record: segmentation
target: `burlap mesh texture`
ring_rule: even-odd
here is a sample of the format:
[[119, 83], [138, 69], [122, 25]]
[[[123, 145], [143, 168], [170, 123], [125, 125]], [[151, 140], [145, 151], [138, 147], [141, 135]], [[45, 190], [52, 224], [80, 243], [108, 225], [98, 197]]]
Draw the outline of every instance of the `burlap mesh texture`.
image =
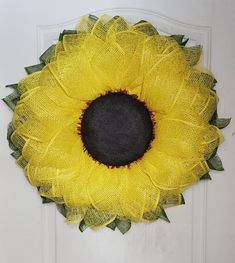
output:
[[[50, 61], [41, 71], [33, 73], [21, 80], [18, 87], [21, 97], [14, 111], [12, 126], [14, 130], [11, 140], [21, 152], [18, 162], [24, 162], [25, 173], [31, 184], [39, 188], [39, 194], [65, 205], [68, 222], [77, 223], [84, 219], [87, 225], [94, 228], [106, 225], [113, 221], [116, 217], [129, 219], [133, 221], [151, 221], [152, 217], [145, 213], [154, 211], [157, 219], [160, 207], [180, 204], [182, 200], [181, 191], [198, 181], [209, 169], [206, 161], [223, 138], [217, 127], [208, 124], [216, 108], [218, 99], [212, 89], [215, 81], [212, 73], [201, 69], [197, 65], [201, 51], [197, 48], [187, 48], [180, 46], [173, 37], [159, 35], [152, 25], [144, 21], [131, 26], [121, 17], [111, 18], [103, 15], [98, 20], [88, 17], [82, 18], [77, 27], [77, 33], [64, 35], [57, 45]], [[138, 162], [133, 162], [130, 166], [111, 169], [89, 157], [77, 132], [77, 126], [83, 110], [88, 102], [107, 92], [116, 92], [121, 89], [135, 95], [144, 102], [153, 115], [155, 139], [152, 141], [151, 148]]]

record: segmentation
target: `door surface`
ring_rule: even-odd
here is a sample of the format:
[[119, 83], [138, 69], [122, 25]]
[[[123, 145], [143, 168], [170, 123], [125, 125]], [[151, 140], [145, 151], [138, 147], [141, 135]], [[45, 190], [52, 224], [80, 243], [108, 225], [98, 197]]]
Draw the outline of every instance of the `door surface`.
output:
[[235, 211], [235, 199], [234, 195], [235, 181], [234, 171], [235, 143], [235, 128], [234, 124], [235, 114], [235, 53], [234, 49], [235, 37], [235, 2], [231, 0], [222, 1], [216, 0], [177, 0], [117, 0], [85, 1], [75, 0], [61, 1], [0, 0], [0, 86], [1, 98], [7, 95], [11, 92], [3, 87], [7, 84], [16, 82], [25, 75], [23, 67], [38, 63], [38, 56], [57, 39], [59, 33], [64, 29], [73, 29], [79, 17], [89, 13], [99, 15], [104, 13], [124, 16], [129, 22], [136, 22], [141, 19], [151, 21], [162, 34], [183, 34], [190, 38], [189, 45], [202, 44], [204, 53], [202, 64], [212, 69], [218, 81], [217, 90], [220, 97], [219, 114], [224, 117], [233, 117], [232, 122], [229, 127], [224, 130], [225, 140], [218, 152], [224, 163], [225, 171], [221, 173], [212, 172], [212, 182], [201, 182], [185, 192], [186, 205], [166, 210], [172, 223], [158, 222], [147, 224], [133, 224], [131, 230], [125, 235], [107, 229], [103, 229], [96, 232], [88, 229], [82, 234], [77, 227], [64, 224], [64, 218], [58, 213], [53, 205], [42, 205], [40, 198], [24, 177], [22, 170], [16, 166], [8, 148], [6, 137], [7, 126], [13, 113], [1, 102], [0, 151], [0, 199], [0, 263], [7, 263], [23, 262], [28, 263], [89, 263], [140, 263], [144, 262], [171, 263], [218, 263], [222, 262], [231, 263], [235, 262], [235, 229], [234, 225]]

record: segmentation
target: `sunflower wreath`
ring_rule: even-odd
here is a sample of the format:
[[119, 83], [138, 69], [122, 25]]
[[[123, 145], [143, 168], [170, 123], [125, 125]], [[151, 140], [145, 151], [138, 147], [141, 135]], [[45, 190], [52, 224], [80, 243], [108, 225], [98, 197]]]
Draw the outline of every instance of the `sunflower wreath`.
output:
[[44, 203], [55, 202], [58, 209], [67, 219], [67, 223], [78, 223], [81, 231], [88, 227], [96, 229], [105, 225], [113, 230], [117, 227], [123, 234], [128, 231], [132, 222], [151, 222], [160, 218], [169, 221], [164, 208], [185, 203], [182, 192], [188, 187], [202, 179], [211, 179], [208, 169], [223, 170], [222, 162], [216, 153], [218, 146], [223, 139], [220, 129], [228, 125], [231, 119], [219, 119], [216, 111], [218, 98], [214, 89], [216, 81], [212, 73], [197, 66], [202, 52], [201, 46], [186, 47], [187, 39], [182, 35], [161, 36], [149, 22], [141, 21], [133, 25], [128, 24], [122, 17], [116, 16], [112, 18], [104, 14], [99, 18], [92, 15], [81, 18], [75, 30], [65, 30], [60, 34], [58, 43], [50, 47], [40, 57], [41, 64], [25, 67], [28, 75], [17, 84], [7, 85], [15, 91], [4, 99], [7, 104], [14, 112], [12, 121], [9, 125], [8, 136], [10, 148], [15, 151], [11, 154], [23, 168], [28, 181], [37, 188]]

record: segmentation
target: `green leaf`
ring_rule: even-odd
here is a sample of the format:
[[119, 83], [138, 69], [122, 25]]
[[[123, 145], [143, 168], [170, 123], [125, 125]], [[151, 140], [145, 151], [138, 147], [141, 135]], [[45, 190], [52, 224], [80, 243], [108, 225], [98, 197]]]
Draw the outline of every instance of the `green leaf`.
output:
[[143, 217], [145, 219], [149, 221], [154, 221], [158, 219], [159, 217], [159, 215], [154, 211], [146, 211], [148, 212], [144, 212]]
[[170, 220], [169, 220], [165, 211], [162, 207], [160, 213], [159, 218], [163, 219], [165, 221], [170, 223]]
[[107, 227], [114, 231], [116, 228], [116, 224], [115, 220], [113, 221], [107, 225], [105, 226]]
[[18, 90], [18, 84], [17, 83], [15, 84], [11, 84], [4, 86], [7, 88], [11, 88], [15, 90]]
[[64, 204], [60, 204], [56, 203], [57, 210], [66, 218], [66, 208]]
[[185, 200], [183, 194], [179, 194], [181, 195], [181, 203], [179, 204], [183, 204], [181, 205], [185, 204]]
[[3, 98], [3, 100], [11, 110], [14, 110], [15, 106], [16, 106], [17, 102], [20, 98], [20, 96], [17, 90], [13, 90], [15, 91], [13, 92], [9, 95], [7, 97]]
[[45, 65], [43, 64], [45, 63], [41, 63], [39, 64], [34, 65], [26, 67], [25, 68], [25, 69], [27, 73], [27, 74], [31, 74], [38, 71], [41, 71]]
[[49, 203], [55, 202], [54, 201], [44, 196], [40, 196], [42, 200], [43, 205], [44, 204]]
[[215, 125], [216, 120], [218, 119], [218, 114], [216, 109], [212, 116], [211, 120], [208, 122], [212, 125]]
[[186, 36], [182, 35], [173, 35], [169, 36], [172, 37], [179, 45], [184, 46], [186, 45], [189, 40], [189, 38], [183, 38]]
[[212, 179], [209, 173], [207, 173], [201, 177], [200, 180], [212, 180]]
[[47, 64], [49, 63], [52, 56], [54, 52], [55, 48], [56, 45], [52, 45], [39, 57], [41, 58], [39, 58], [42, 63]]
[[77, 31], [75, 30], [63, 30], [62, 34], [61, 32], [59, 36], [59, 41], [63, 40], [64, 35], [75, 34], [77, 34]]
[[157, 30], [156, 29], [153, 25], [148, 22], [144, 20], [142, 20], [140, 21], [134, 25], [132, 26], [139, 31], [144, 33], [150, 36], [158, 34]]
[[21, 151], [19, 150], [15, 150], [15, 151], [11, 153], [11, 155], [13, 158], [17, 160], [21, 155]]
[[202, 53], [202, 47], [199, 45], [195, 46], [189, 47], [184, 47], [183, 50], [186, 60], [190, 66], [193, 66], [197, 64], [198, 63]]
[[85, 220], [82, 220], [79, 225], [79, 230], [82, 232], [84, 232], [87, 227], [84, 221]]
[[213, 156], [209, 159], [207, 161], [209, 168], [215, 170], [219, 171], [223, 171], [224, 170], [221, 159], [220, 158], [216, 153], [214, 156]]
[[89, 13], [89, 17], [88, 15], [89, 19], [90, 19], [95, 23], [98, 19], [98, 17], [94, 15], [90, 14]]
[[230, 124], [231, 120], [231, 118], [218, 118], [218, 115], [217, 110], [216, 110], [213, 115], [210, 121], [210, 124], [215, 126], [219, 128], [220, 129], [222, 129], [226, 127]]
[[[217, 81], [218, 80], [214, 79], [213, 84], [211, 88], [213, 91], [213, 89], [217, 83]], [[215, 91], [214, 89], [215, 93], [217, 92]]]
[[129, 230], [131, 227], [131, 221], [126, 219], [120, 219], [116, 218], [115, 221], [117, 227], [122, 234], [124, 234], [129, 231]]
[[230, 124], [231, 120], [231, 118], [218, 118], [215, 120], [213, 125], [214, 125], [220, 129], [222, 129], [226, 127]]
[[17, 160], [18, 165], [19, 165], [23, 168], [25, 168], [28, 163], [22, 156], [18, 159]]
[[12, 133], [13, 135], [14, 130], [12, 126], [12, 125], [11, 121], [8, 125], [7, 134], [7, 138], [10, 149], [13, 149], [11, 150], [15, 151], [19, 149], [12, 143], [11, 138]]

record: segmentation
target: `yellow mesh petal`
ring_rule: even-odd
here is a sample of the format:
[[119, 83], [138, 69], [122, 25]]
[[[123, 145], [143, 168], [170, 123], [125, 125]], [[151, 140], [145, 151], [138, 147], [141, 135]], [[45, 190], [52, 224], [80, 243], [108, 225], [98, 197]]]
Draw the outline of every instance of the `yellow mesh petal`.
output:
[[[121, 175], [119, 171], [115, 171], [115, 169], [110, 169], [103, 165], [96, 165], [95, 169], [92, 170], [89, 179], [87, 183], [87, 192], [89, 196], [91, 202], [94, 207], [99, 210], [110, 211], [114, 214], [121, 213], [121, 208], [120, 210], [121, 205], [120, 201], [122, 197], [121, 196], [124, 191], [121, 182], [125, 187], [125, 183], [123, 183], [126, 177], [125, 169], [121, 169]], [[102, 191], [99, 190], [102, 189]]]
[[41, 73], [42, 72], [38, 71], [34, 73], [33, 73], [26, 77], [21, 80], [18, 85], [18, 90], [20, 94], [22, 94], [35, 88], [39, 86], [39, 81]]
[[144, 211], [151, 211], [156, 209], [159, 199], [160, 191], [152, 182], [147, 174], [143, 171], [138, 163], [135, 163], [130, 166], [130, 173], [127, 179], [125, 196], [123, 196], [123, 201], [122, 208], [125, 216], [128, 215], [128, 218], [134, 221], [139, 221], [142, 219]]
[[92, 70], [91, 64], [83, 52], [76, 53], [70, 52], [59, 53], [57, 61], [57, 65], [49, 65], [55, 77], [58, 78], [58, 81], [67, 95], [67, 96], [81, 100], [90, 100], [95, 98], [105, 90], [105, 87], [101, 83]]
[[64, 35], [63, 38], [63, 46], [65, 51], [70, 51], [74, 49], [80, 49], [83, 44], [85, 40], [88, 35], [85, 33], [79, 33], [77, 34], [72, 34]]
[[144, 33], [150, 36], [154, 35], [158, 35], [158, 33], [154, 26], [149, 23], [150, 22], [144, 21], [140, 21], [140, 22], [134, 25], [130, 26], [130, 29], [134, 31], [139, 31]]
[[90, 227], [94, 229], [96, 229], [100, 227], [104, 226], [108, 224], [114, 220], [116, 216], [111, 213], [112, 212], [103, 211], [99, 211], [95, 209], [91, 208], [89, 208], [86, 213], [84, 217], [84, 221], [86, 225], [86, 226]]
[[67, 181], [66, 182], [64, 186], [63, 196], [66, 205], [73, 208], [84, 207], [82, 208], [87, 208], [92, 205], [91, 204], [88, 193], [87, 192], [87, 188], [88, 180], [90, 176], [92, 171], [96, 166], [95, 162], [88, 156], [86, 152], [82, 151], [80, 156], [79, 157], [79, 162], [77, 162], [77, 166], [74, 170], [75, 172], [73, 180]]

